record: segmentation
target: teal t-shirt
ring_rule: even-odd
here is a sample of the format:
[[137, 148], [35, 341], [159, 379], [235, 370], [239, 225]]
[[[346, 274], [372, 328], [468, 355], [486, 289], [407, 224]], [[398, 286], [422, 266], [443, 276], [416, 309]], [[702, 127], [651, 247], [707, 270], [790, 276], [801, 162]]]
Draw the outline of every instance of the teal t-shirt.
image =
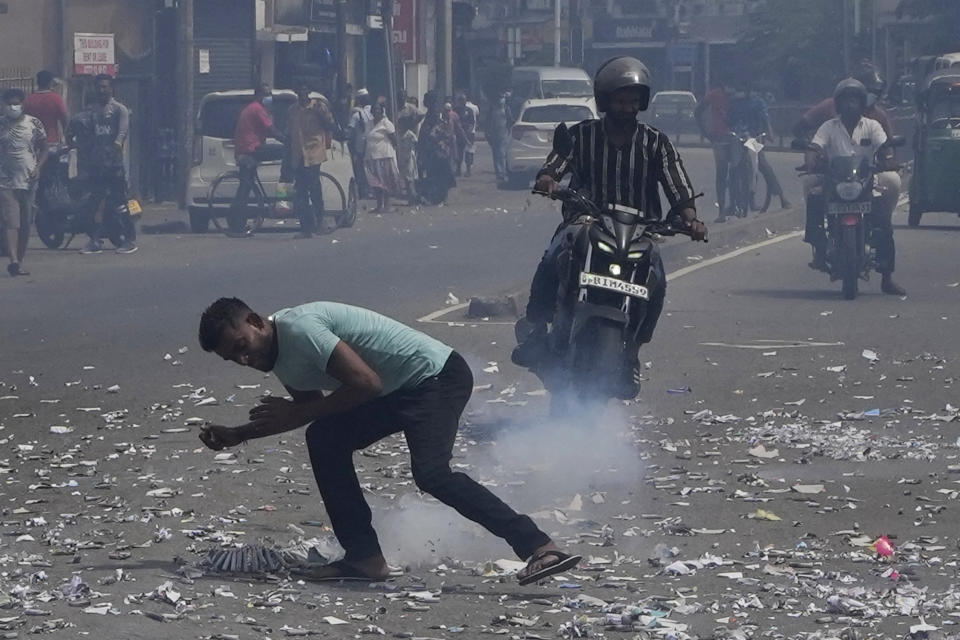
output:
[[441, 342], [392, 319], [364, 308], [333, 302], [315, 302], [277, 311], [272, 317], [277, 331], [278, 355], [273, 372], [284, 385], [299, 391], [334, 390], [342, 384], [326, 372], [328, 361], [335, 347], [341, 340], [358, 354], [380, 377], [382, 384], [381, 397], [402, 388], [410, 388], [439, 373], [453, 350]]

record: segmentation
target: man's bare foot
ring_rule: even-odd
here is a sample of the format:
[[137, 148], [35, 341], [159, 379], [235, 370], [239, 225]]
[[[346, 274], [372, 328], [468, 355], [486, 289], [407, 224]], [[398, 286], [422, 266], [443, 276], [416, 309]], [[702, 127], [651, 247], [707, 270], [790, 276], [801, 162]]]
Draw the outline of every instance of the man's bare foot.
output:
[[561, 550], [554, 542], [550, 541], [535, 550], [529, 559], [527, 566], [519, 571], [517, 575], [519, 583], [523, 585], [538, 581], [555, 574], [560, 573], [576, 566], [583, 557], [568, 554]]

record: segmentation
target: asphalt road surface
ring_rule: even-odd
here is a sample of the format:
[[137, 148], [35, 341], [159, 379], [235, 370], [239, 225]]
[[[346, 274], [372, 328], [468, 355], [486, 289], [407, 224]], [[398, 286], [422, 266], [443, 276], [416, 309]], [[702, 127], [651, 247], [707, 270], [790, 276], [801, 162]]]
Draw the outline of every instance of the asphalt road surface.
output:
[[[800, 184], [791, 174], [799, 156], [770, 154], [796, 210], [736, 222], [708, 246], [675, 239], [664, 247], [672, 274], [665, 311], [653, 343], [641, 352], [645, 380], [640, 398], [565, 426], [547, 421], [547, 398], [536, 379], [510, 365], [512, 319], [469, 320], [451, 301], [523, 288], [559, 217], [554, 206], [525, 192], [496, 190], [486, 157], [444, 206], [360, 216], [357, 227], [312, 240], [292, 240], [288, 225], [246, 240], [183, 233], [181, 212], [150, 208], [143, 223], [163, 233], [142, 234], [139, 252], [128, 256], [42, 250], [35, 241], [27, 258], [30, 278], [0, 278], [4, 338], [0, 352], [0, 470], [5, 500], [0, 526], [0, 629], [141, 638], [275, 638], [312, 632], [338, 638], [381, 631], [398, 637], [457, 638], [505, 631], [517, 637], [629, 636], [605, 627], [604, 612], [636, 604], [638, 637], [837, 637], [847, 627], [868, 638], [950, 631], [960, 609], [953, 589], [959, 550], [955, 519], [959, 446], [956, 381], [960, 225], [955, 216], [927, 214], [922, 229], [897, 228], [898, 280], [910, 292], [904, 299], [882, 295], [874, 277], [854, 302], [840, 300], [839, 284], [806, 267], [810, 252], [791, 229], [802, 223]], [[218, 459], [197, 441], [197, 420], [238, 424], [264, 391], [283, 392], [274, 379], [203, 354], [196, 342], [197, 321], [205, 305], [221, 295], [237, 295], [264, 312], [320, 298], [367, 306], [417, 326], [460, 350], [473, 365], [477, 385], [454, 462], [534, 517], [556, 539], [585, 557], [582, 566], [540, 586], [517, 587], [509, 575], [509, 548], [415, 492], [401, 440], [390, 439], [357, 458], [389, 561], [408, 571], [385, 585], [351, 587], [216, 576], [186, 580], [175, 571], [220, 545], [330, 537], [299, 432], [254, 442]], [[708, 149], [681, 150], [694, 181], [706, 194], [702, 217], [712, 221], [712, 159]], [[868, 545], [887, 535], [894, 555], [880, 556]], [[66, 591], [73, 574], [88, 586]]]

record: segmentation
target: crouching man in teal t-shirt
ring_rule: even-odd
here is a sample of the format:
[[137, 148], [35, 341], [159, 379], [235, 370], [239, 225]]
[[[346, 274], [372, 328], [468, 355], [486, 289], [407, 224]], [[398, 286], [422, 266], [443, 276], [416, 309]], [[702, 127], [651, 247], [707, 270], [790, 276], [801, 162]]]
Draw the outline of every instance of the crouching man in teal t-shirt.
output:
[[305, 436], [316, 481], [336, 536], [346, 552], [344, 559], [310, 572], [309, 578], [320, 580], [359, 579], [380, 580], [389, 574], [354, 467], [352, 453], [402, 430], [410, 452], [413, 477], [418, 487], [503, 539], [529, 564], [517, 574], [521, 584], [528, 584], [574, 567], [581, 558], [564, 553], [525, 515], [518, 514], [487, 489], [463, 473], [451, 471], [449, 464], [461, 414], [473, 390], [473, 376], [464, 359], [447, 345], [387, 317], [362, 308], [331, 302], [316, 302], [281, 310], [269, 317], [260, 316], [237, 298], [221, 298], [208, 307], [200, 320], [199, 339], [203, 349], [244, 366], [267, 372], [272, 371], [292, 396], [292, 400], [268, 396], [250, 411], [250, 422], [237, 427], [207, 426], [199, 436], [214, 451], [252, 439], [280, 434], [310, 423]]

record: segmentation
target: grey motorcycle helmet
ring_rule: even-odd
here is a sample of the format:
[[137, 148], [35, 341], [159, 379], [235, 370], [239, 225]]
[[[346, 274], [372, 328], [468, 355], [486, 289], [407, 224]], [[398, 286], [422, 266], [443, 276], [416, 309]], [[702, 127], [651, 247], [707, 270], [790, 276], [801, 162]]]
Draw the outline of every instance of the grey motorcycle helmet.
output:
[[594, 78], [594, 93], [598, 111], [607, 112], [610, 107], [610, 97], [613, 92], [620, 89], [630, 87], [636, 87], [640, 89], [640, 110], [644, 111], [649, 107], [651, 78], [648, 68], [639, 60], [629, 56], [617, 56], [603, 63], [597, 71]]
[[837, 101], [843, 96], [852, 95], [858, 98], [865, 109], [867, 102], [867, 90], [864, 84], [855, 78], [850, 77], [840, 81], [837, 85], [834, 92], [834, 100]]

